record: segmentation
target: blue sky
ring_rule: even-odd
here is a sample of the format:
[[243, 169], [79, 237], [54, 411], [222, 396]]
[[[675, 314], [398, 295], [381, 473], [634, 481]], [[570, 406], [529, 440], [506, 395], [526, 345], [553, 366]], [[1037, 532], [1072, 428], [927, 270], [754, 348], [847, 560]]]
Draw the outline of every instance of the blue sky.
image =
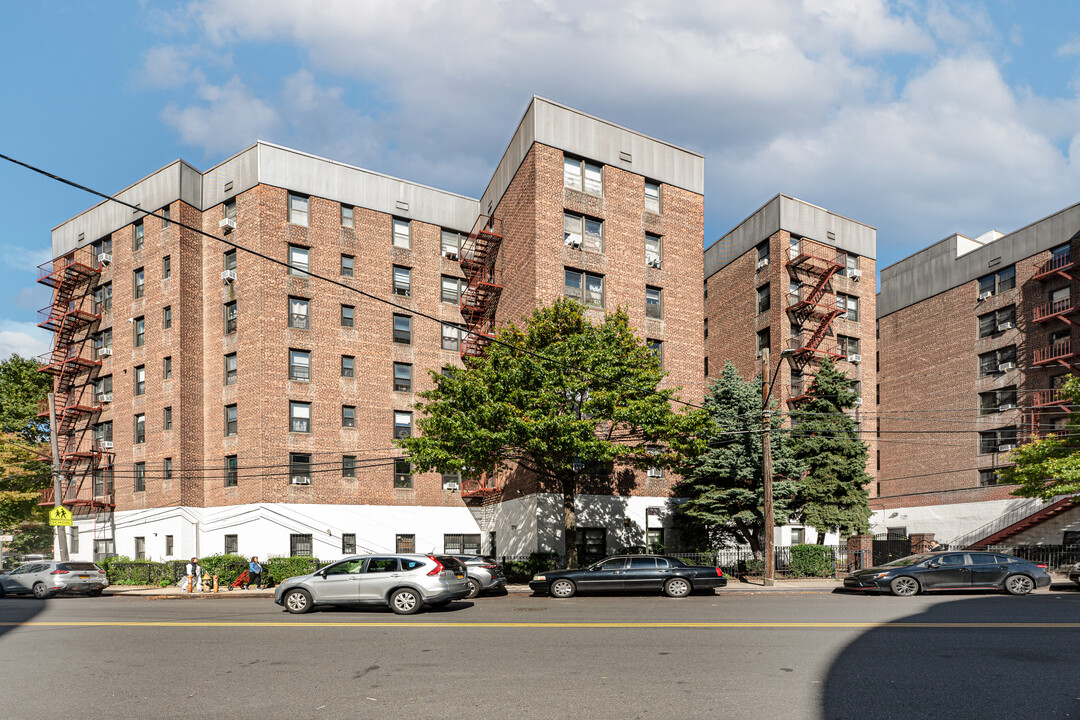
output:
[[[973, 237], [991, 229], [1008, 232], [1080, 200], [1080, 5], [1071, 1], [775, 0], [660, 3], [631, 0], [481, 0], [396, 2], [268, 0], [166, 2], [106, 2], [5, 3], [4, 111], [0, 113], [0, 151], [109, 193], [180, 157], [204, 169], [260, 138], [475, 197], [481, 192], [533, 93], [706, 154], [706, 242], [715, 239], [779, 191], [878, 227], [879, 268], [956, 231]], [[34, 327], [37, 310], [49, 301], [48, 290], [36, 284], [35, 265], [48, 259], [51, 228], [94, 203], [93, 198], [4, 163], [0, 167], [3, 266], [0, 270], [0, 356], [45, 352], [50, 336]]]

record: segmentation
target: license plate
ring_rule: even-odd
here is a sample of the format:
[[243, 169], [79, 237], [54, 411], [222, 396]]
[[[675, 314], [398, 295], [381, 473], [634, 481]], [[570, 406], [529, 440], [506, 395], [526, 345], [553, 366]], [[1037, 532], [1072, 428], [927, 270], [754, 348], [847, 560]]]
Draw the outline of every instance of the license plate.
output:
[[464, 577], [464, 575], [462, 574], [458, 574], [456, 575], [457, 579], [463, 579]]
[[89, 576], [87, 575], [79, 575], [80, 579], [89, 579]]

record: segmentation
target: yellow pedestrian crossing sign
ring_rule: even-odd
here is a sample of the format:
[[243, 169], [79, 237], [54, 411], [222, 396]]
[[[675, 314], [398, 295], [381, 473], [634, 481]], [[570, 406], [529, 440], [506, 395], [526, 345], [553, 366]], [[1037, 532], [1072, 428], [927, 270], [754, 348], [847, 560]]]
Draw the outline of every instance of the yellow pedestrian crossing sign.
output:
[[62, 506], [58, 506], [49, 512], [49, 522], [50, 526], [73, 526], [73, 517], [71, 511]]

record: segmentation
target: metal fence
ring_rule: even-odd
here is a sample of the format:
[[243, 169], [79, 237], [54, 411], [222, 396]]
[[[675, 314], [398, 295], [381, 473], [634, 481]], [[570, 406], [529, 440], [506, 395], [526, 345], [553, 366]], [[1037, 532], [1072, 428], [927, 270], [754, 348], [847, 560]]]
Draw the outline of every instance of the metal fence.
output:
[[1080, 545], [1006, 545], [1002, 544], [972, 547], [966, 549], [1001, 553], [1016, 556], [1040, 564], [1046, 565], [1048, 570], [1052, 572], [1068, 570], [1073, 564], [1080, 563]]

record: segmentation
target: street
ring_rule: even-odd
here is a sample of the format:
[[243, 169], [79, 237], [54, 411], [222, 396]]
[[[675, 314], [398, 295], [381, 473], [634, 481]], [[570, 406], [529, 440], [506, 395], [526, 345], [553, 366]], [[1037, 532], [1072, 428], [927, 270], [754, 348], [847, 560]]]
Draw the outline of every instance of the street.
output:
[[1037, 718], [1080, 717], [1080, 592], [1070, 589], [1021, 597], [957, 594], [903, 598], [821, 593], [701, 594], [677, 601], [657, 596], [550, 598], [518, 593], [457, 603], [444, 610], [404, 618], [382, 610], [325, 610], [293, 617], [266, 599], [155, 600], [129, 597], [0, 600], [0, 676], [3, 680], [4, 717], [33, 719], [72, 715], [106, 718], [254, 717], [263, 718], [411, 717], [424, 718], [643, 718], [661, 715], [694, 718], [980, 718], [1010, 715]]

